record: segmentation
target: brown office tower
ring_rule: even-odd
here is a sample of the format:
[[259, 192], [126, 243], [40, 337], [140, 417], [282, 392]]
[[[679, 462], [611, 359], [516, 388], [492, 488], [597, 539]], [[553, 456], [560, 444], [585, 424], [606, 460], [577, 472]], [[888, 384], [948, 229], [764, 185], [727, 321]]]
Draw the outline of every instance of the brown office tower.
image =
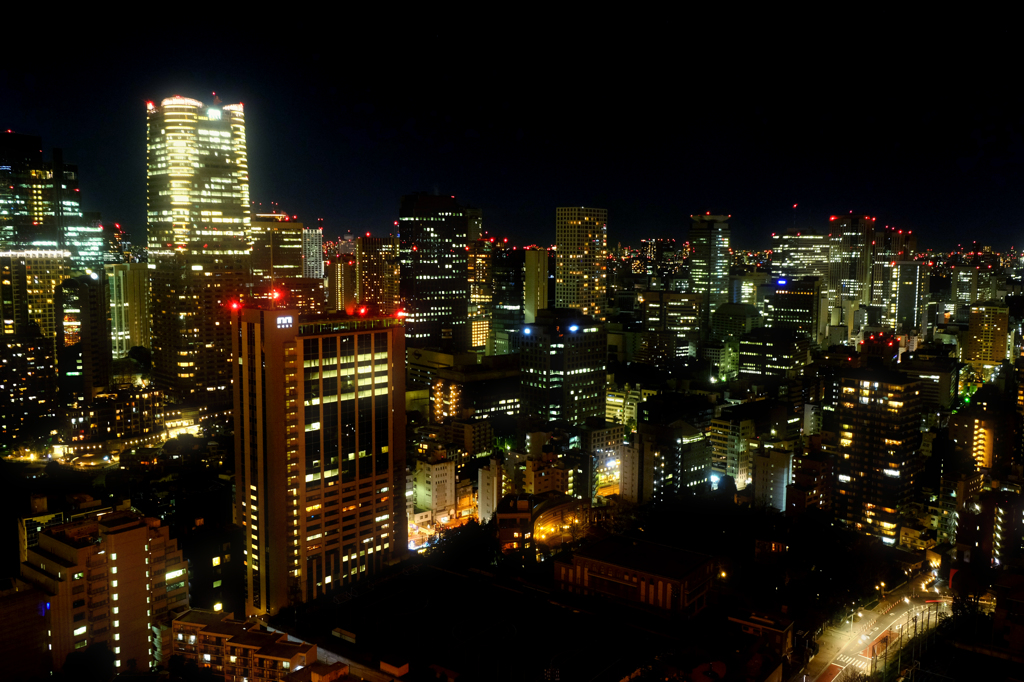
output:
[[237, 512], [246, 531], [246, 615], [272, 614], [290, 603], [307, 601], [372, 574], [405, 554], [407, 543], [404, 491], [405, 487], [405, 338], [400, 317], [349, 316], [344, 313], [300, 317], [298, 310], [245, 307], [232, 312]]

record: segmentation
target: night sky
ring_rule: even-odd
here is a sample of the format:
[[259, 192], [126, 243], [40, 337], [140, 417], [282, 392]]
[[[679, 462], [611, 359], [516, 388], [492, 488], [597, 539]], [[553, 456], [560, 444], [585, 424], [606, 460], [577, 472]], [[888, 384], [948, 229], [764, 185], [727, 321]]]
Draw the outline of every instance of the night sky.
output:
[[79, 165], [84, 208], [120, 222], [141, 242], [145, 234], [145, 102], [177, 94], [212, 103], [214, 90], [225, 103], [242, 101], [246, 109], [252, 199], [296, 213], [309, 224], [324, 217], [328, 238], [350, 231], [386, 234], [396, 217], [400, 195], [418, 190], [450, 194], [484, 210], [484, 228], [519, 244], [554, 242], [554, 207], [577, 204], [609, 208], [609, 242], [631, 244], [647, 236], [685, 237], [690, 213], [709, 211], [733, 214], [734, 246], [767, 247], [771, 233], [792, 226], [827, 228], [829, 214], [857, 211], [917, 233], [922, 247], [948, 248], [974, 240], [1000, 248], [1024, 245], [1024, 128], [1017, 39], [1000, 28], [962, 36], [956, 27], [916, 34], [894, 29], [881, 32], [756, 33], [665, 27], [654, 16], [644, 29], [537, 30], [396, 29], [385, 34], [339, 36], [329, 41], [254, 39], [235, 55], [207, 43], [185, 44], [186, 58], [164, 56], [171, 50], [123, 45], [81, 51], [69, 66], [13, 60], [0, 67], [0, 128], [42, 135], [45, 149], [63, 147], [66, 159]]

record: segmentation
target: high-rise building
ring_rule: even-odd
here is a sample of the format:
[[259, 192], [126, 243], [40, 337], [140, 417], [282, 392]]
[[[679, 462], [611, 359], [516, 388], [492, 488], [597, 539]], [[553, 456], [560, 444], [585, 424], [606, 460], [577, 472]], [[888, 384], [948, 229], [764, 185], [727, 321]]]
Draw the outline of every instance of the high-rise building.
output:
[[962, 344], [961, 360], [970, 365], [973, 369], [984, 381], [988, 381], [1001, 363], [1011, 357], [1012, 333], [1009, 329], [1009, 308], [1004, 304], [994, 301], [974, 303], [970, 308], [969, 326]]
[[327, 264], [328, 293], [327, 300], [327, 311], [343, 311], [352, 314], [355, 310], [357, 302], [357, 288], [356, 263], [354, 254], [345, 253], [338, 256]]
[[55, 347], [53, 338], [43, 336], [36, 325], [26, 325], [25, 331], [0, 334], [0, 442], [9, 447], [14, 447], [32, 438], [47, 435], [56, 424], [53, 420], [57, 412]]
[[368, 236], [355, 238], [355, 273], [356, 297], [358, 304], [368, 306], [374, 315], [390, 316], [400, 309], [400, 275], [399, 242], [395, 237], [376, 238]]
[[70, 274], [70, 253], [66, 251], [30, 251], [0, 252], [0, 318], [3, 322], [3, 334], [18, 333], [27, 329], [28, 325], [35, 325], [44, 337], [52, 339], [57, 335], [59, 311], [55, 303], [56, 289]]
[[235, 415], [236, 513], [245, 528], [247, 557], [245, 581], [247, 615], [272, 614], [288, 604], [310, 600], [376, 572], [404, 554], [408, 540], [405, 513], [405, 341], [400, 317], [350, 316], [343, 313], [301, 317], [296, 309], [263, 309], [243, 307], [232, 315]]
[[535, 322], [538, 311], [548, 308], [549, 279], [548, 275], [549, 255], [547, 249], [533, 248], [524, 249], [523, 308], [524, 321], [528, 324]]
[[690, 260], [691, 291], [704, 297], [702, 312], [702, 337], [711, 329], [711, 314], [721, 305], [729, 302], [729, 279], [731, 262], [729, 216], [708, 214], [691, 216], [693, 223], [690, 227], [689, 240], [692, 253]]
[[[524, 318], [527, 292], [525, 282], [525, 261], [527, 250], [508, 246], [504, 244], [495, 250], [491, 260], [492, 282], [492, 310], [491, 333], [487, 350], [487, 355], [502, 355], [514, 352], [519, 334]], [[545, 251], [548, 256], [548, 282], [547, 289], [548, 301], [553, 301], [554, 288], [553, 279], [554, 272], [552, 255]], [[546, 304], [540, 308], [553, 306]]]
[[493, 256], [495, 249], [495, 238], [472, 240], [469, 245], [467, 270], [469, 287], [469, 318], [471, 341], [471, 347], [482, 349], [487, 346], [493, 318]]
[[799, 279], [781, 278], [774, 279], [767, 298], [767, 327], [793, 330], [807, 335], [815, 345], [822, 345], [827, 337], [828, 315], [828, 302], [826, 292], [822, 292], [822, 280], [817, 277], [807, 277]]
[[530, 416], [549, 420], [564, 419], [575, 425], [583, 425], [588, 418], [603, 417], [605, 413], [606, 334], [603, 325], [573, 309], [556, 309], [541, 310], [534, 324], [523, 326], [520, 353], [521, 363], [522, 409]]
[[[870, 278], [870, 304], [879, 310], [880, 321], [884, 326], [895, 329], [897, 322], [895, 318], [896, 295], [899, 288], [899, 279], [900, 271], [897, 267], [897, 262], [908, 262], [912, 260], [916, 249], [916, 240], [911, 231], [899, 229], [888, 226], [882, 227], [878, 226], [872, 235], [871, 246], [872, 267]], [[918, 279], [918, 288], [923, 288], [923, 281]], [[919, 328], [919, 324], [914, 324], [911, 329]]]
[[837, 520], [849, 529], [880, 537], [888, 544], [896, 543], [901, 508], [913, 500], [914, 480], [919, 471], [918, 450], [920, 443], [921, 402], [920, 383], [899, 372], [871, 369], [849, 370], [841, 376], [838, 410], [839, 440], [835, 503]]
[[573, 308], [599, 321], [604, 319], [607, 272], [607, 229], [608, 215], [606, 209], [578, 207], [558, 207], [556, 211], [556, 257], [555, 308]]
[[844, 216], [831, 216], [828, 278], [831, 324], [847, 323], [853, 309], [871, 301], [872, 254], [872, 243], [875, 232], [875, 218], [851, 214]]
[[924, 331], [925, 282], [927, 277], [926, 264], [920, 261], [896, 261], [891, 264], [888, 278], [889, 284], [889, 291], [886, 302], [886, 316], [889, 326], [899, 333], [903, 332]]
[[57, 353], [58, 386], [61, 396], [61, 402], [67, 407], [74, 405], [81, 407], [92, 402], [96, 395], [108, 386], [111, 376], [111, 335], [104, 283], [98, 274], [94, 273], [68, 279], [57, 287], [55, 304], [62, 313], [58, 316]]
[[41, 137], [8, 132], [0, 133], [0, 249], [23, 250], [67, 250], [71, 252], [72, 266], [74, 270], [97, 269], [102, 266], [105, 243], [102, 224], [95, 220], [86, 219], [81, 209], [78, 168], [74, 164], [64, 164], [62, 150], [52, 149], [52, 161], [43, 161]]
[[197, 100], [176, 96], [162, 100], [161, 104], [147, 103], [148, 159], [148, 239], [151, 282], [153, 377], [171, 401], [230, 399], [230, 328], [227, 304], [242, 295], [250, 279], [250, 219], [249, 185], [244, 114], [242, 104], [207, 106]]
[[108, 287], [112, 348], [113, 356], [117, 358], [126, 357], [132, 347], [151, 347], [150, 326], [150, 313], [149, 269], [147, 263], [117, 263], [104, 266]]
[[168, 530], [158, 519], [142, 517], [130, 511], [120, 511], [89, 519], [49, 527], [39, 535], [37, 547], [28, 550], [28, 560], [21, 564], [21, 578], [49, 595], [49, 645], [55, 670], [60, 671], [69, 653], [99, 643], [105, 643], [114, 656], [114, 666], [117, 673], [133, 669], [146, 670], [161, 662], [156, 656], [161, 640], [160, 623], [187, 609], [189, 602], [189, 571], [175, 540], [170, 539]]
[[303, 277], [314, 279], [324, 279], [323, 227], [313, 228], [304, 228], [302, 234]]
[[462, 352], [470, 347], [468, 259], [469, 208], [458, 203], [454, 197], [418, 193], [402, 197], [399, 209], [400, 264], [402, 305], [407, 314], [405, 330], [407, 342], [413, 347], [439, 347], [450, 352]]
[[283, 213], [255, 214], [250, 223], [250, 237], [252, 244], [252, 271], [254, 280], [258, 283], [264, 281], [305, 277], [304, 240], [305, 227], [295, 217]]
[[790, 228], [783, 234], [773, 234], [773, 272], [778, 278], [795, 279], [806, 277], [818, 277], [827, 282], [829, 263], [830, 235], [810, 230]]

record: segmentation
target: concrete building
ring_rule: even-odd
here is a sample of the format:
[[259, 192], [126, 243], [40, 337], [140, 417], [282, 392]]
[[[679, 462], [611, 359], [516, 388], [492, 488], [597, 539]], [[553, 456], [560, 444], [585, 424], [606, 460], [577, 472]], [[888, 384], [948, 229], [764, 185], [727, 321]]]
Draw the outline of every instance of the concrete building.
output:
[[456, 461], [443, 456], [444, 450], [438, 451], [434, 450], [429, 458], [416, 461], [413, 475], [415, 506], [417, 512], [429, 510], [432, 514], [432, 519], [436, 521], [442, 518], [448, 519], [454, 515], [457, 506], [456, 487], [457, 480], [456, 471]]
[[793, 481], [793, 451], [775, 446], [767, 442], [763, 447], [754, 453], [753, 464], [754, 504], [758, 507], [783, 512], [788, 509], [787, 498], [788, 487]]
[[317, 645], [295, 640], [285, 633], [267, 631], [256, 619], [238, 620], [228, 613], [192, 609], [173, 619], [171, 631], [173, 644], [172, 653], [196, 664], [200, 671], [206, 671], [228, 682], [274, 682], [288, 679], [290, 674], [318, 662]]
[[169, 620], [174, 613], [188, 609], [188, 567], [176, 545], [158, 519], [144, 518], [131, 511], [109, 513], [98, 519], [90, 519], [49, 527], [40, 533], [37, 547], [28, 550], [28, 557], [21, 567], [21, 578], [49, 595], [49, 643], [54, 669], [59, 671], [69, 653], [104, 641], [115, 656], [115, 669], [120, 672], [133, 668], [145, 670], [161, 662], [155, 655], [160, 643], [160, 622]]
[[713, 338], [720, 341], [731, 340], [737, 340], [744, 335], [748, 334], [757, 328], [764, 326], [764, 319], [755, 305], [744, 303], [727, 303], [718, 307], [712, 315], [712, 334]]
[[246, 610], [249, 615], [273, 613], [292, 602], [310, 600], [381, 569], [406, 551], [405, 491], [405, 351], [401, 318], [350, 316], [340, 313], [300, 318], [297, 309], [245, 308], [234, 311], [232, 318], [235, 407], [236, 513], [247, 535]]
[[82, 408], [92, 403], [96, 395], [107, 387], [111, 379], [111, 334], [104, 285], [99, 275], [91, 274], [67, 279], [58, 286], [55, 293], [55, 303], [59, 311], [56, 342], [57, 352], [58, 388], [63, 406], [70, 408]]
[[767, 318], [765, 326], [774, 329], [785, 329], [801, 333], [809, 337], [814, 345], [819, 346], [825, 343], [827, 337], [828, 317], [828, 305], [827, 292], [823, 291], [821, 279], [812, 277], [803, 279], [779, 278], [774, 280], [767, 298]]
[[830, 235], [798, 228], [790, 228], [783, 234], [773, 234], [773, 269], [779, 277], [786, 279], [797, 279], [807, 277], [817, 277], [827, 281], [829, 264]]
[[478, 469], [478, 498], [477, 503], [479, 523], [488, 524], [496, 510], [503, 495], [503, 488], [502, 481], [503, 471], [497, 459], [491, 458], [486, 465]]
[[358, 300], [355, 258], [353, 254], [345, 254], [329, 262], [326, 267], [328, 284], [327, 293], [327, 310], [331, 312], [338, 311], [353, 314]]
[[795, 378], [802, 375], [805, 367], [810, 363], [810, 338], [799, 332], [785, 329], [763, 328], [763, 327], [743, 336], [739, 339], [739, 375], [743, 376], [758, 377], [771, 376], [785, 378]]
[[324, 279], [324, 271], [323, 233], [321, 225], [316, 228], [304, 228], [302, 234], [302, 252], [303, 264], [302, 277], [312, 279]]

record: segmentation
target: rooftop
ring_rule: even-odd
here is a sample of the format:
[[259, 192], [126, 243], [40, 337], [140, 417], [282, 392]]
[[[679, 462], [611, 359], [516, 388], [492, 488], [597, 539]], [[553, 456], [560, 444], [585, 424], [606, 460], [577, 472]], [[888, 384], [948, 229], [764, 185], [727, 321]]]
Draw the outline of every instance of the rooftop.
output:
[[710, 561], [710, 556], [665, 545], [620, 536], [588, 544], [582, 548], [574, 551], [574, 555], [596, 561], [674, 579], [683, 577], [702, 565]]

